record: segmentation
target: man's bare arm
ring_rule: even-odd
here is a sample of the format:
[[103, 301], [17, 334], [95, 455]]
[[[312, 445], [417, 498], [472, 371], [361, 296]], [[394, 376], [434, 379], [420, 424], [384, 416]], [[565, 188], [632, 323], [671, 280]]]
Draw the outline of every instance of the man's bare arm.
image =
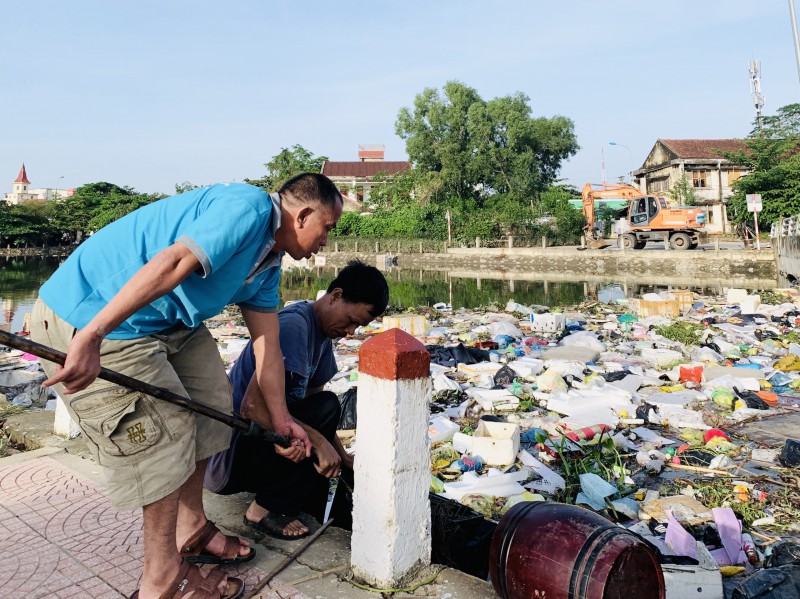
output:
[[71, 394], [86, 388], [95, 380], [100, 371], [100, 342], [115, 328], [138, 310], [173, 290], [186, 278], [201, 266], [198, 259], [187, 247], [180, 243], [176, 243], [157, 254], [136, 272], [104, 308], [82, 329], [76, 333], [69, 345], [65, 365], [56, 367], [55, 375], [42, 383], [47, 386], [62, 382], [66, 393]]

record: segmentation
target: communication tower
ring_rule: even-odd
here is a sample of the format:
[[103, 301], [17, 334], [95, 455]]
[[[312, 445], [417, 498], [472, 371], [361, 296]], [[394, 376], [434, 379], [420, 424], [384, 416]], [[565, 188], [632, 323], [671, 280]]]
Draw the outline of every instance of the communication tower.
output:
[[761, 93], [760, 61], [752, 60], [749, 63], [749, 67], [750, 85], [754, 104], [756, 111], [756, 124], [760, 129], [762, 122], [762, 112], [765, 100]]

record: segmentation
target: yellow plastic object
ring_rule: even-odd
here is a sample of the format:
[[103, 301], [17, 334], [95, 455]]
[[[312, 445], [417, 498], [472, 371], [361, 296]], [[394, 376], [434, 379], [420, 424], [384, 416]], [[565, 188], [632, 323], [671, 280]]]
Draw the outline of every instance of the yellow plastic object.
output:
[[800, 371], [800, 356], [793, 354], [789, 354], [780, 358], [774, 363], [773, 368], [780, 371]]
[[673, 393], [674, 392], [678, 392], [685, 391], [686, 387], [681, 384], [676, 384], [674, 385], [669, 385], [661, 386], [660, 389], [661, 391]]
[[720, 574], [724, 577], [730, 577], [735, 576], [744, 572], [746, 568], [743, 566], [721, 566], [720, 569]]

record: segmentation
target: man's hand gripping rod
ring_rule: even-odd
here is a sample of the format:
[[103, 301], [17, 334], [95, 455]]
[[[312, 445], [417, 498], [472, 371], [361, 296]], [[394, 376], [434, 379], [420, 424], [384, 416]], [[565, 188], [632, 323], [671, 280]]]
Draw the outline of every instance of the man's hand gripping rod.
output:
[[[290, 439], [285, 436], [263, 428], [259, 424], [237, 415], [224, 413], [177, 394], [167, 389], [150, 384], [106, 368], [102, 367], [98, 378], [132, 389], [214, 419], [242, 432], [248, 436], [258, 437], [268, 442], [286, 448], [290, 447]], [[66, 358], [66, 354], [20, 336], [0, 330], [0, 344], [20, 350], [37, 356], [48, 361], [64, 365]]]

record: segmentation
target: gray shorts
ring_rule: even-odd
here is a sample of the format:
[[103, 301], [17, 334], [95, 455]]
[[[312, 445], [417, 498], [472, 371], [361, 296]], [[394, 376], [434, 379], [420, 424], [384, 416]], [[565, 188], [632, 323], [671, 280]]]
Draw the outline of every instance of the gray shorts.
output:
[[[159, 500], [179, 488], [195, 470], [195, 463], [228, 448], [232, 430], [224, 424], [137, 391], [97, 379], [90, 387], [73, 395], [65, 395], [61, 384], [54, 387], [64, 400], [70, 414], [80, 427], [93, 456], [103, 468], [111, 501], [116, 510], [135, 509]], [[101, 346], [102, 366], [178, 394], [226, 413], [232, 411], [232, 391], [216, 343], [206, 327], [185, 329], [129, 340], [103, 340]], [[65, 353], [76, 329], [56, 315], [45, 303], [38, 299], [31, 314], [31, 339]], [[49, 377], [54, 373], [56, 365], [42, 360], [42, 366]]]

